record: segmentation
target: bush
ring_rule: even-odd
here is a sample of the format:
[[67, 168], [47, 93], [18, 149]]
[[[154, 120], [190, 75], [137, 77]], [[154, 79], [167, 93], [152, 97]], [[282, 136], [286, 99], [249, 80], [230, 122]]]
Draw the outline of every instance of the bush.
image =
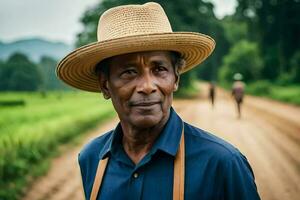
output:
[[290, 64], [292, 69], [293, 79], [292, 77], [293, 81], [293, 82], [298, 83], [300, 83], [300, 51], [297, 51], [292, 58], [290, 62]]
[[0, 107], [3, 106], [24, 106], [26, 105], [24, 100], [0, 100]]
[[293, 81], [294, 75], [291, 73], [285, 73], [281, 75], [277, 78], [276, 83], [279, 85], [285, 86], [290, 85]]
[[246, 90], [246, 92], [254, 95], [263, 96], [267, 96], [271, 94], [271, 88], [272, 84], [268, 81], [264, 80], [260, 81], [257, 81], [251, 84], [252, 85], [247, 85]]
[[221, 81], [230, 82], [232, 81], [232, 78], [235, 73], [240, 73], [243, 75], [244, 79], [245, 82], [252, 81], [258, 79], [260, 76], [263, 65], [263, 62], [261, 56], [260, 58], [258, 47], [256, 43], [250, 42], [245, 40], [241, 40], [241, 41], [234, 45], [230, 50], [229, 54], [225, 56], [223, 60], [223, 64], [219, 72], [219, 77]]

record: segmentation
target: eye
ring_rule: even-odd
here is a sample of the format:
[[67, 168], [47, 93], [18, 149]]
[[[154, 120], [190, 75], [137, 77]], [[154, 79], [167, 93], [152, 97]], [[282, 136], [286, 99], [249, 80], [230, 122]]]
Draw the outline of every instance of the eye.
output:
[[154, 69], [155, 74], [156, 73], [160, 73], [163, 72], [168, 71], [167, 68], [161, 65], [158, 66], [157, 65]]
[[136, 75], [137, 74], [136, 70], [132, 69], [125, 69], [127, 70], [123, 70], [121, 73], [121, 77], [124, 78], [129, 78]]

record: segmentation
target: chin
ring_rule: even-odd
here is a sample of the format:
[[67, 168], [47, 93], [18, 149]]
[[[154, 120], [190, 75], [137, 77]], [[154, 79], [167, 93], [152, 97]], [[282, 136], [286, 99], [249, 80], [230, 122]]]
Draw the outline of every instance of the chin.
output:
[[150, 128], [154, 126], [159, 124], [162, 120], [162, 117], [154, 116], [143, 116], [141, 117], [136, 119], [132, 121], [132, 124], [137, 127], [143, 129]]

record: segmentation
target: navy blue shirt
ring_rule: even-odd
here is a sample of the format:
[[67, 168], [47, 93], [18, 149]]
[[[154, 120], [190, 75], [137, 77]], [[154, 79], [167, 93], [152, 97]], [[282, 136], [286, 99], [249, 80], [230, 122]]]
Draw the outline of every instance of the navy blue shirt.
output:
[[260, 199], [257, 190], [252, 170], [247, 160], [238, 150], [228, 143], [221, 139], [207, 132], [183, 122], [173, 109], [171, 109], [169, 120], [148, 154], [136, 165], [130, 159], [125, 152], [122, 145], [122, 129], [120, 124], [113, 130], [95, 139], [85, 146], [79, 155], [79, 161], [86, 200], [89, 199], [99, 160], [108, 156], [109, 160], [98, 196], [98, 199], [111, 200], [151, 200], [155, 199], [172, 200], [173, 190], [173, 181], [174, 159], [178, 149], [183, 126], [184, 126], [185, 148], [185, 200], [253, 200]]

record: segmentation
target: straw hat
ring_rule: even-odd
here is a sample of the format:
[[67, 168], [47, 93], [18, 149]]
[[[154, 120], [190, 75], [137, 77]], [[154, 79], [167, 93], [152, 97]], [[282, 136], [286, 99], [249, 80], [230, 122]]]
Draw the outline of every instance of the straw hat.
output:
[[97, 32], [98, 42], [92, 43], [81, 47], [75, 50], [62, 59], [58, 65], [56, 71], [58, 77], [68, 84], [79, 89], [94, 92], [100, 92], [98, 78], [95, 72], [95, 68], [96, 64], [105, 59], [113, 56], [135, 52], [159, 50], [178, 51], [186, 61], [186, 65], [181, 72], [185, 72], [204, 61], [212, 52], [215, 46], [215, 41], [210, 37], [203, 34], [192, 32], [173, 32], [168, 19], [162, 7], [157, 3], [150, 2], [142, 5], [128, 5], [115, 7], [108, 10], [100, 17]]

